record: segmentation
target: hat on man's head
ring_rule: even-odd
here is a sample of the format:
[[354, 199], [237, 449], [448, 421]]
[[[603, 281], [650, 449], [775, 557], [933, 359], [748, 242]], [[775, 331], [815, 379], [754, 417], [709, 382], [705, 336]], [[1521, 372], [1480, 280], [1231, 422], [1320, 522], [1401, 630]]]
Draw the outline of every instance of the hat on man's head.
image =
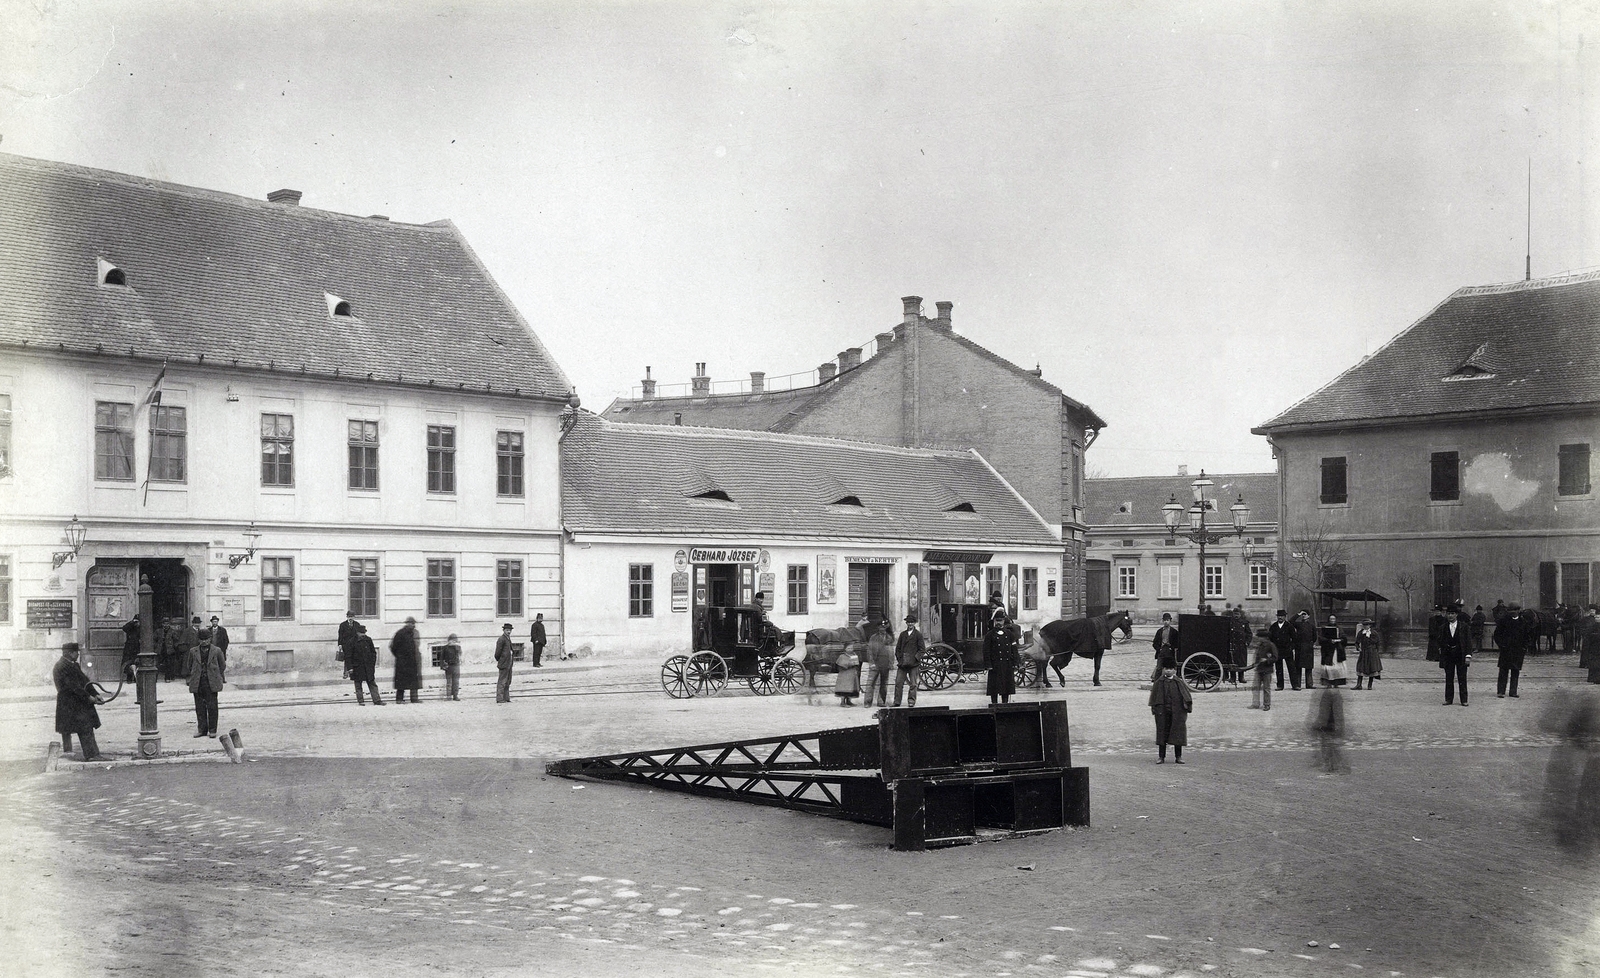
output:
[[919, 620], [915, 614], [907, 614], [904, 619], [905, 623], [915, 624]]
[[995, 592], [990, 596], [989, 603], [995, 605], [1003, 605], [1003, 599], [1000, 592]]
[[1177, 664], [1175, 657], [1170, 654], [1163, 654], [1159, 660], [1159, 667], [1163, 669], [1177, 669]]
[[502, 630], [506, 630], [508, 631], [513, 629], [513, 625], [509, 622], [502, 625]]
[[201, 616], [196, 615], [191, 618], [191, 623], [196, 624], [200, 624], [202, 621]]
[[1480, 604], [1475, 606], [1475, 610], [1478, 611], [1482, 611], [1484, 607]]
[[413, 616], [408, 616], [405, 620], [405, 624], [410, 625], [416, 625], [416, 620]]
[[64, 643], [61, 648], [63, 652], [78, 652], [81, 648], [80, 643], [74, 641]]
[[220, 621], [219, 616], [213, 615], [210, 619], [211, 622], [216, 623]]
[[1287, 611], [1284, 609], [1278, 609], [1275, 614], [1280, 617], [1284, 617], [1287, 615]]
[[347, 612], [347, 617], [352, 618], [356, 617], [357, 613], [355, 609], [348, 609]]
[[1170, 613], [1163, 613], [1161, 620], [1166, 621], [1170, 621], [1172, 617]]

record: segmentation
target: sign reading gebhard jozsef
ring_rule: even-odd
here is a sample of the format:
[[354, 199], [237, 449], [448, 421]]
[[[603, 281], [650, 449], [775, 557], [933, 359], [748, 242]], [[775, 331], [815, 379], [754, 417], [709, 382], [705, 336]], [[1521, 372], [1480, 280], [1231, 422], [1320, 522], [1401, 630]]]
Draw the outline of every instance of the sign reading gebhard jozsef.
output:
[[744, 548], [720, 547], [692, 547], [689, 552], [689, 562], [694, 563], [757, 563], [761, 549], [752, 547]]

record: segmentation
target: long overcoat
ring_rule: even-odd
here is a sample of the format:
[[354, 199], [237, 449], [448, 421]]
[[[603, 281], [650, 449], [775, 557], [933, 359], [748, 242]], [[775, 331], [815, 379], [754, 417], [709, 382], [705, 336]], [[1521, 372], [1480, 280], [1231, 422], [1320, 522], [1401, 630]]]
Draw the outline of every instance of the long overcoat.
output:
[[101, 725], [95, 703], [95, 695], [91, 687], [91, 681], [79, 664], [63, 656], [54, 664], [52, 676], [57, 692], [55, 731], [64, 734], [92, 731]]
[[394, 667], [394, 689], [399, 690], [417, 690], [421, 688], [421, 663], [417, 630], [414, 626], [406, 625], [396, 632], [392, 639], [390, 648], [395, 660]]
[[1308, 618], [1297, 618], [1292, 624], [1295, 649], [1294, 665], [1301, 670], [1310, 671], [1316, 664], [1317, 629], [1313, 622]]
[[1497, 664], [1498, 668], [1520, 670], [1523, 666], [1527, 646], [1531, 640], [1536, 641], [1537, 633], [1536, 629], [1529, 635], [1528, 621], [1521, 612], [1506, 615], [1497, 625], [1493, 634], [1493, 640], [1498, 650]]
[[1149, 704], [1156, 723], [1156, 737], [1158, 746], [1166, 745], [1183, 746], [1187, 745], [1186, 722], [1188, 713], [1192, 711], [1192, 692], [1179, 677], [1160, 677], [1153, 682], [1149, 699]]
[[992, 627], [985, 637], [985, 657], [988, 670], [986, 686], [986, 694], [992, 696], [1010, 696], [1015, 694], [1015, 675], [1018, 662], [1018, 638], [1015, 626], [1005, 623]]
[[350, 677], [354, 682], [361, 683], [375, 682], [375, 675], [377, 660], [376, 648], [370, 637], [363, 631], [354, 635], [346, 652], [346, 662], [349, 667]]

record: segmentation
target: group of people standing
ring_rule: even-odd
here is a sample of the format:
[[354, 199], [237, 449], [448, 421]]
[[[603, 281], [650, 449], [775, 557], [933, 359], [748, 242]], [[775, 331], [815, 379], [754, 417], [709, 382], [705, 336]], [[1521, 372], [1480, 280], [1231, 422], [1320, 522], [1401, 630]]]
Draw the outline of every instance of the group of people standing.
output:
[[[364, 707], [369, 691], [374, 705], [384, 705], [376, 680], [377, 650], [355, 611], [351, 609], [339, 628], [337, 658], [343, 662], [345, 677], [353, 681], [357, 704]], [[395, 703], [404, 703], [408, 695], [411, 703], [417, 703], [422, 683], [422, 642], [415, 618], [407, 616], [403, 626], [390, 638], [389, 649], [394, 661], [393, 680]], [[497, 666], [496, 703], [509, 703], [516, 644], [512, 641], [513, 624], [504, 623], [493, 655]], [[444, 673], [446, 700], [460, 700], [461, 645], [457, 634], [450, 632], [445, 643], [437, 647], [437, 663]], [[542, 653], [548, 641], [542, 613], [537, 614], [530, 631], [530, 666], [542, 667]]]
[[[887, 621], [875, 623], [863, 618], [858, 626], [865, 635], [863, 644], [845, 648], [834, 662], [839, 674], [834, 688], [842, 706], [851, 706], [858, 692], [863, 698], [863, 706], [872, 707], [875, 697], [880, 707], [901, 707], [903, 697], [910, 707], [916, 706], [921, 657], [927, 646], [916, 615], [908, 614], [904, 620], [905, 627], [897, 636]], [[889, 700], [889, 674], [894, 674], [892, 705]]]

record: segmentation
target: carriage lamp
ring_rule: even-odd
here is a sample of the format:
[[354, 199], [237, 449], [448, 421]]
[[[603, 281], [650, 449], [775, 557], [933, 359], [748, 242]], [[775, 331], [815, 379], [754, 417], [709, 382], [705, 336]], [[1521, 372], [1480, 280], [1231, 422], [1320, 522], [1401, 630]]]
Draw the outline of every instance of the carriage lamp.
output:
[[247, 552], [230, 554], [228, 558], [230, 569], [235, 569], [242, 563], [250, 563], [256, 551], [256, 545], [261, 535], [256, 529], [253, 520], [244, 534], [247, 540]]
[[86, 527], [75, 514], [66, 527], [66, 536], [71, 549], [67, 551], [60, 551], [52, 553], [52, 569], [58, 569], [65, 563], [69, 561], [75, 561], [85, 541], [86, 535]]

